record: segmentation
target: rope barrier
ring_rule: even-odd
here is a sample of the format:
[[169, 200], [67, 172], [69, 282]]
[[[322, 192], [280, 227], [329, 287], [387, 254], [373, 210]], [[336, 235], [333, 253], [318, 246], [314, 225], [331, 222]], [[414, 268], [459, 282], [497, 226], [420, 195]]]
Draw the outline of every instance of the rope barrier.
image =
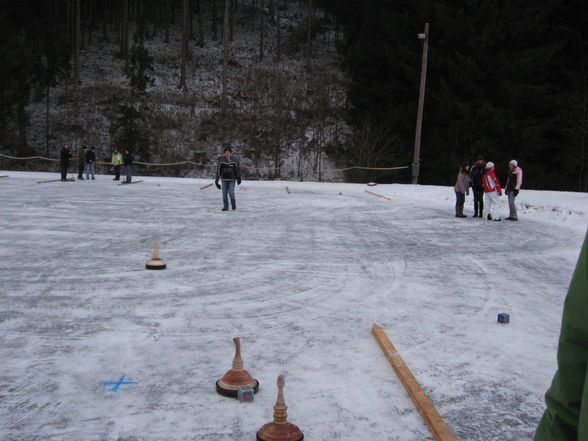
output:
[[[350, 166], [352, 167], [329, 169], [331, 170], [311, 170], [316, 173], [329, 171], [342, 172], [352, 170], [364, 170], [387, 171], [400, 170], [409, 168], [409, 166], [389, 167], [376, 167], [354, 166]], [[160, 167], [165, 166], [188, 165], [208, 167], [216, 167], [216, 165], [212, 164], [197, 163], [192, 161], [185, 161], [169, 163], [151, 163], [135, 161], [134, 164], [146, 166], [155, 166]], [[23, 157], [15, 157], [3, 154], [0, 154], [0, 157], [16, 160], [26, 160], [39, 159], [57, 162], [61, 160], [41, 156]], [[260, 170], [265, 169], [264, 167], [260, 167], [241, 165], [241, 168], [247, 169]], [[96, 161], [96, 164], [103, 165], [111, 165], [111, 162]]]

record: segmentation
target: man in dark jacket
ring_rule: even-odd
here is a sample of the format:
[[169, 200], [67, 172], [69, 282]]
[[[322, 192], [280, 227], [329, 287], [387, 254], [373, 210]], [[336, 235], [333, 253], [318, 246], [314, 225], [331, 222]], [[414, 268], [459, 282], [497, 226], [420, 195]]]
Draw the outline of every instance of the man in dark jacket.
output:
[[90, 147], [90, 148], [86, 153], [86, 166], [85, 171], [86, 175], [86, 179], [90, 179], [89, 178], [90, 173], [92, 176], [92, 180], [96, 179], [95, 178], [95, 166], [96, 156], [95, 149], [94, 147]]
[[470, 171], [470, 187], [471, 185], [474, 201], [474, 213], [473, 217], [478, 217], [482, 218], [483, 214], [484, 204], [484, 190], [482, 182], [482, 178], [486, 172], [485, 168], [485, 164], [484, 157], [480, 155], [477, 159], [477, 161], [472, 167]]
[[126, 175], [126, 180], [122, 183], [131, 183], [132, 179], [133, 165], [133, 155], [131, 151], [127, 149], [124, 150], [123, 161], [124, 172]]
[[588, 440], [588, 290], [588, 236], [587, 234], [565, 301], [557, 356], [558, 368], [550, 388], [547, 392], [545, 397], [547, 408], [535, 434], [534, 441], [581, 441]]
[[61, 175], [61, 181], [66, 181], [67, 179], [67, 175], [69, 164], [69, 160], [72, 156], [71, 151], [70, 153], [69, 145], [65, 144], [67, 145], [64, 145], [60, 152]]
[[[215, 184], [219, 190], [222, 188], [223, 204], [222, 211], [228, 211], [228, 197], [230, 197], [232, 210], [236, 210], [235, 187], [235, 183], [240, 186], [241, 180], [241, 172], [239, 160], [233, 156], [231, 148], [227, 147], [224, 151], [224, 156], [219, 157], [216, 171]], [[222, 186], [218, 184], [221, 179]]]
[[84, 168], [85, 170], [87, 148], [84, 146], [80, 146], [77, 150], [77, 155], [78, 175], [78, 179], [80, 180], [84, 180], [83, 176]]

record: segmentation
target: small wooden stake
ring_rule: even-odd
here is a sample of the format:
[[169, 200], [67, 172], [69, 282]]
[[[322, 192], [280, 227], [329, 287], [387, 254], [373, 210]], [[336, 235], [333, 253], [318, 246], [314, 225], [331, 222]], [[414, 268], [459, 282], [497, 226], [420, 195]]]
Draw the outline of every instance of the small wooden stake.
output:
[[373, 195], [387, 200], [391, 200], [390, 198], [380, 194], [373, 192], [369, 190], [363, 190], [366, 192]]
[[211, 187], [213, 184], [214, 183], [209, 183], [211, 184], [208, 184], [204, 186], [200, 187], [201, 190]]
[[436, 441], [456, 441], [451, 431], [437, 411], [435, 407], [422, 388], [389, 339], [381, 326], [375, 323], [372, 327], [372, 333], [387, 359], [401, 381], [406, 390], [428, 427]]

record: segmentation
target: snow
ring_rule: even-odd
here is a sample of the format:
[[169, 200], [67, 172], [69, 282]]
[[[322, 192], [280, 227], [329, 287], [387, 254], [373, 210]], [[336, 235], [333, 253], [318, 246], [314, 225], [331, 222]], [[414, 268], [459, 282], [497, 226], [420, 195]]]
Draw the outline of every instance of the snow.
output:
[[[380, 185], [368, 189], [389, 197], [390, 201], [366, 193], [367, 185], [351, 184], [244, 181], [237, 191], [238, 211], [221, 213], [221, 194], [213, 187], [200, 190], [210, 180], [146, 177], [137, 185], [116, 186], [111, 176], [98, 175], [96, 181], [36, 183], [59, 175], [33, 172], [3, 172], [0, 181], [0, 276], [0, 438], [4, 441], [87, 441], [226, 440], [255, 439], [256, 430], [272, 419], [278, 373], [286, 376], [285, 394], [289, 420], [300, 427], [308, 440], [432, 440], [431, 435], [371, 335], [371, 324], [379, 322], [459, 440], [530, 440], [544, 408], [543, 396], [556, 369], [556, 351], [564, 299], [588, 223], [588, 194], [522, 190], [519, 196], [519, 223], [453, 218], [454, 193], [452, 187]], [[215, 394], [215, 382], [231, 367], [234, 336], [241, 337], [245, 368], [262, 384], [253, 404], [246, 404]], [[153, 239], [157, 239], [167, 270], [147, 271], [144, 266], [151, 256]], [[100, 381], [116, 381], [122, 376], [138, 385], [123, 385], [114, 393]], [[510, 312], [511, 324], [498, 325], [495, 318], [499, 312]], [[470, 195], [465, 212], [472, 213]]]

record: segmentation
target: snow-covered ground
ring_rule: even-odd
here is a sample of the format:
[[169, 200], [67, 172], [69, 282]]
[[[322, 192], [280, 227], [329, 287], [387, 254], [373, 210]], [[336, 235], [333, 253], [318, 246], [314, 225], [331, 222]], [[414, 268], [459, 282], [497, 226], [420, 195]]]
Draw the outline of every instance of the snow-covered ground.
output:
[[[588, 223], [588, 194], [521, 191], [519, 223], [453, 218], [454, 193], [450, 187], [382, 185], [368, 189], [390, 197], [390, 201], [366, 193], [364, 185], [244, 181], [237, 191], [238, 211], [221, 213], [220, 192], [203, 180], [146, 177], [137, 185], [116, 186], [111, 176], [98, 176], [96, 181], [35, 183], [39, 180], [57, 178], [56, 174], [3, 172], [0, 187], [0, 439], [4, 441], [62, 440], [66, 441], [253, 440], [258, 429], [272, 418], [278, 374], [285, 373], [289, 420], [301, 427], [307, 440], [419, 441], [433, 439], [371, 335], [371, 324], [380, 323], [459, 440], [529, 441], [543, 411], [543, 395], [556, 368], [556, 352], [563, 302]], [[262, 384], [253, 404], [243, 404], [215, 393], [215, 383], [231, 366], [234, 336], [241, 336], [245, 367]], [[163, 271], [146, 271], [143, 266], [151, 256], [153, 238], [160, 241], [160, 254], [169, 267]], [[113, 392], [98, 383], [120, 379], [137, 383]], [[496, 324], [498, 312], [511, 313], [511, 324]], [[472, 213], [470, 196], [465, 211]]]

